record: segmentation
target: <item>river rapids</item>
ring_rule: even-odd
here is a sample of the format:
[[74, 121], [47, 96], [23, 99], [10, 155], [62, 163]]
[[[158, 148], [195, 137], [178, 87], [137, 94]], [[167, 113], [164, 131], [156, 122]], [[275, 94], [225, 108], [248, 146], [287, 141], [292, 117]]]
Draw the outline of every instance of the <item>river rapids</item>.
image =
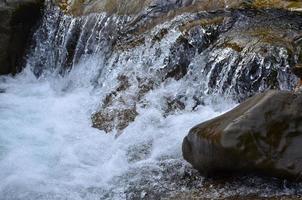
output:
[[[200, 75], [200, 72], [206, 71], [202, 53], [195, 55], [186, 75], [179, 79], [163, 79], [158, 71], [163, 68], [170, 54], [170, 49], [181, 33], [176, 27], [179, 22], [192, 17], [188, 14], [177, 17], [169, 22], [157, 26], [152, 29], [150, 35], [154, 35], [163, 28], [170, 29], [159, 44], [150, 39], [128, 51], [112, 50], [112, 28], [121, 26], [132, 19], [112, 16], [103, 13], [74, 18], [63, 14], [55, 7], [47, 3], [43, 21], [34, 36], [34, 40], [28, 52], [26, 65], [23, 71], [15, 76], [0, 76], [0, 200], [83, 200], [106, 199], [154, 199], [175, 198], [179, 195], [197, 191], [200, 197], [212, 199], [237, 195], [255, 194], [265, 196], [293, 194], [297, 192], [296, 187], [289, 187], [284, 183], [277, 183], [253, 177], [247, 177], [246, 181], [240, 180], [221, 187], [204, 186], [206, 182], [182, 157], [181, 146], [183, 138], [194, 125], [214, 117], [234, 107], [236, 102], [218, 92], [208, 93], [208, 85], [211, 73]], [[109, 133], [92, 127], [91, 117], [102, 105], [102, 100], [119, 85], [118, 78], [121, 74], [128, 77], [129, 87], [121, 92], [120, 97], [123, 101], [116, 100], [110, 105], [113, 110], [136, 106], [137, 117], [123, 130], [112, 129]], [[144, 96], [139, 99], [139, 80], [145, 80], [153, 83], [152, 89], [145, 91]], [[168, 107], [166, 99], [180, 99], [182, 109]], [[196, 104], [196, 98], [201, 99], [201, 103]], [[227, 74], [228, 70], [221, 73]], [[225, 77], [220, 81], [226, 81]]]

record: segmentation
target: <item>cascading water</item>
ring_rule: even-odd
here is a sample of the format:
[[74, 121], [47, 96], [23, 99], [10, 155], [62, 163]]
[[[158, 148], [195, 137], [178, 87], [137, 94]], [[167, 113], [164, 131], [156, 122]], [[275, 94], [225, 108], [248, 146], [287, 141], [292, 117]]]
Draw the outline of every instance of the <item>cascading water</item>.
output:
[[[175, 195], [202, 187], [202, 178], [182, 159], [181, 150], [182, 139], [194, 125], [218, 115], [235, 105], [232, 101], [219, 98], [214, 95], [205, 96], [208, 85], [206, 75], [202, 78], [200, 72], [206, 64], [201, 64], [204, 58], [202, 54], [194, 55], [194, 61], [188, 67], [188, 73], [180, 78], [167, 78], [171, 72], [158, 73], [166, 70], [165, 63], [172, 63], [167, 59], [171, 54], [171, 50], [181, 34], [177, 27], [181, 21], [192, 19], [190, 15], [179, 16], [170, 22], [156, 27], [147, 35], [144, 45], [139, 45], [128, 51], [122, 51], [113, 46], [117, 37], [113, 33], [132, 20], [128, 18], [110, 16], [104, 13], [75, 18], [63, 15], [59, 10], [48, 3], [42, 25], [36, 33], [32, 51], [28, 55], [27, 64], [23, 72], [15, 77], [5, 76], [0, 77], [0, 200], [32, 199], [73, 199], [158, 199]], [[135, 108], [137, 114], [135, 120], [121, 130], [114, 128], [107, 133], [91, 127], [91, 115], [101, 107], [103, 112], [118, 112], [127, 108]], [[265, 192], [270, 192], [268, 186], [260, 186], [256, 187], [242, 186], [231, 189], [225, 195]], [[153, 36], [165, 29], [170, 30], [160, 42], [154, 42]], [[118, 90], [121, 76], [127, 77], [127, 87]], [[111, 102], [105, 106], [103, 100], [114, 91], [120, 92], [111, 98]], [[209, 191], [203, 195], [209, 198], [217, 198], [217, 191]], [[280, 195], [290, 193], [290, 188], [279, 191]]]

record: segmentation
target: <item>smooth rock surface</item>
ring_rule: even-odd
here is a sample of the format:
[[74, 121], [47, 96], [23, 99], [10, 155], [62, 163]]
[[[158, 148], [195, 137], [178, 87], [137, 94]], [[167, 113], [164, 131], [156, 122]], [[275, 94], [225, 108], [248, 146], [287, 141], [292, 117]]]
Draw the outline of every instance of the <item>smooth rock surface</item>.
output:
[[0, 74], [7, 74], [11, 73], [15, 74], [21, 70], [22, 60], [25, 54], [25, 50], [27, 45], [30, 41], [32, 33], [33, 28], [39, 20], [41, 16], [41, 9], [43, 5], [43, 0], [28, 0], [24, 1], [18, 0], [7, 0], [5, 1], [1, 0], [0, 3]]
[[189, 134], [185, 138], [183, 142], [183, 156], [188, 161], [203, 174], [208, 176], [232, 173], [256, 173], [277, 177], [284, 179], [301, 180], [302, 166], [302, 153], [301, 149], [302, 141], [302, 94], [282, 91], [276, 91], [272, 90], [252, 97], [234, 109], [218, 117], [200, 124], [190, 130]]

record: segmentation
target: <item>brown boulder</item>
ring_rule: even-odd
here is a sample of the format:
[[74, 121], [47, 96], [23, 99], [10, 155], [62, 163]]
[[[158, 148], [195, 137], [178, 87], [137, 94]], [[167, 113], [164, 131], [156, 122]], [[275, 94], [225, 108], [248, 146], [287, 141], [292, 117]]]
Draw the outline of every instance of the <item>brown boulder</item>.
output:
[[185, 138], [183, 142], [183, 156], [188, 161], [203, 174], [208, 176], [233, 173], [257, 173], [286, 179], [301, 180], [302, 170], [302, 153], [301, 149], [302, 141], [302, 94], [284, 91], [275, 91], [271, 90], [253, 97], [244, 102], [234, 109], [218, 117], [200, 124], [190, 130], [189, 134]]

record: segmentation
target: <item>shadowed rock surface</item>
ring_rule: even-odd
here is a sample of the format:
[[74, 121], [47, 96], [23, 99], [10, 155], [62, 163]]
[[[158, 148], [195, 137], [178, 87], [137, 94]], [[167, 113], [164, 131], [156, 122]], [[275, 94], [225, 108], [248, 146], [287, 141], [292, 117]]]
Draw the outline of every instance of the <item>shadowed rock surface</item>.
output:
[[43, 5], [43, 0], [29, 0], [25, 1], [19, 0], [1, 0], [0, 3], [0, 74], [7, 74], [12, 73], [14, 74], [20, 71], [22, 66], [26, 48], [30, 41], [33, 32], [33, 28], [37, 23], [41, 16], [41, 9]]
[[249, 99], [234, 109], [221, 116], [201, 124], [191, 129], [189, 134], [185, 138], [183, 142], [183, 156], [188, 161], [203, 174], [209, 176], [221, 174], [226, 174], [234, 172], [247, 173], [253, 172], [285, 179], [286, 178], [299, 181], [301, 180], [302, 167], [302, 155], [301, 151], [302, 137], [302, 94], [282, 91], [269, 91], [262, 94], [259, 94]]

